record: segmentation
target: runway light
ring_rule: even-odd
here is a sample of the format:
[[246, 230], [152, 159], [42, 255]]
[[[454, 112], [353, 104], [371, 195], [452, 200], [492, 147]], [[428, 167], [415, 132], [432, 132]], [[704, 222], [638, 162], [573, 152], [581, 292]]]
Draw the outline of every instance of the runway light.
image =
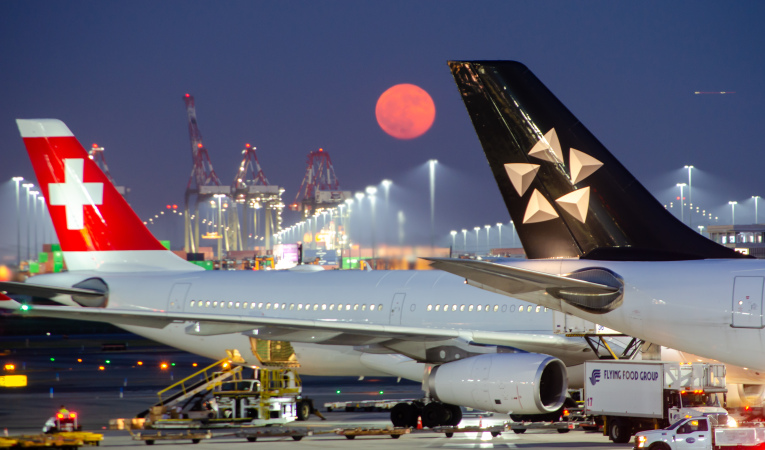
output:
[[107, 364], [110, 364], [112, 362], [109, 360], [105, 360], [106, 365]]
[[54, 362], [55, 360], [54, 356], [53, 358], [52, 356], [50, 359], [51, 362]]
[[196, 367], [199, 365], [197, 363], [193, 363], [192, 366], [192, 367]]
[[161, 363], [160, 368], [163, 369], [163, 370], [168, 368], [168, 364], [166, 363]]
[[341, 390], [339, 388], [337, 391], [336, 389], [336, 394], [341, 394]]
[[137, 364], [138, 366], [142, 366], [143, 364], [143, 362], [142, 361], [138, 361]]
[[78, 363], [81, 363], [82, 361], [81, 357], [80, 359], [79, 357], [77, 360]]
[[171, 363], [171, 366], [174, 366], [172, 367], [176, 366], [176, 363]]
[[105, 366], [99, 366], [99, 371], [103, 371], [105, 370]]
[[379, 393], [381, 395], [385, 394], [384, 393], [384, 391], [380, 390]]

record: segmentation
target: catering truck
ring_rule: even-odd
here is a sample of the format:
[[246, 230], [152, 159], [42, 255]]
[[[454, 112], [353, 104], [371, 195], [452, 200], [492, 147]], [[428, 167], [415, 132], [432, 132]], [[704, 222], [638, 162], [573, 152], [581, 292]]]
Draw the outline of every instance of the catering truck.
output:
[[665, 429], [642, 431], [636, 434], [634, 449], [667, 450], [693, 449], [698, 450], [715, 450], [757, 448], [765, 447], [765, 427], [736, 427], [730, 426], [730, 419], [725, 415], [713, 415], [695, 417], [679, 420]]
[[631, 361], [609, 360], [605, 361], [586, 361], [585, 366], [585, 380], [584, 403], [586, 415], [598, 417], [602, 420], [604, 433], [615, 443], [627, 443], [632, 435], [643, 430], [664, 428], [684, 418], [704, 416], [711, 414], [728, 414], [721, 405], [725, 402], [719, 398], [727, 392], [725, 381], [725, 366], [721, 364], [664, 362], [660, 361]]

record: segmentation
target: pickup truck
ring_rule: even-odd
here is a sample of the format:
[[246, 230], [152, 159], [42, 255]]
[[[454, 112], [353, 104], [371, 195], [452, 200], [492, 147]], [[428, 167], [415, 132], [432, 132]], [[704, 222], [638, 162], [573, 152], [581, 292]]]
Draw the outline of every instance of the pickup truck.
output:
[[634, 449], [663, 450], [684, 450], [688, 449], [699, 450], [715, 450], [757, 448], [762, 448], [765, 444], [765, 427], [737, 427], [730, 417], [724, 414], [694, 417], [678, 421], [668, 427], [663, 429], [642, 431], [636, 434]]

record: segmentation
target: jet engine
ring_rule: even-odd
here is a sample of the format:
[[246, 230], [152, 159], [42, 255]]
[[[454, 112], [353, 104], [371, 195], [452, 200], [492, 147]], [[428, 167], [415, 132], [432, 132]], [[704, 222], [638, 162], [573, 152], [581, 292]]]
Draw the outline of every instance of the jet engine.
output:
[[512, 414], [543, 414], [558, 410], [563, 404], [567, 394], [567, 377], [565, 365], [559, 359], [546, 355], [531, 353], [516, 353], [512, 354], [485, 354], [443, 364], [432, 369], [427, 379], [430, 396], [435, 400], [449, 404], [458, 405], [500, 413]]

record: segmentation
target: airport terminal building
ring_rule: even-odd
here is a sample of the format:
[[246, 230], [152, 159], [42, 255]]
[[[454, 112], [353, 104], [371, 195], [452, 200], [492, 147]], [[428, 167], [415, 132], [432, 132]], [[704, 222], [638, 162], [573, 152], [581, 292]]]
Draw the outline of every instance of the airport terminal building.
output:
[[753, 256], [759, 259], [765, 259], [765, 224], [750, 224], [746, 225], [722, 225], [708, 226], [707, 229], [710, 239], [722, 245]]

